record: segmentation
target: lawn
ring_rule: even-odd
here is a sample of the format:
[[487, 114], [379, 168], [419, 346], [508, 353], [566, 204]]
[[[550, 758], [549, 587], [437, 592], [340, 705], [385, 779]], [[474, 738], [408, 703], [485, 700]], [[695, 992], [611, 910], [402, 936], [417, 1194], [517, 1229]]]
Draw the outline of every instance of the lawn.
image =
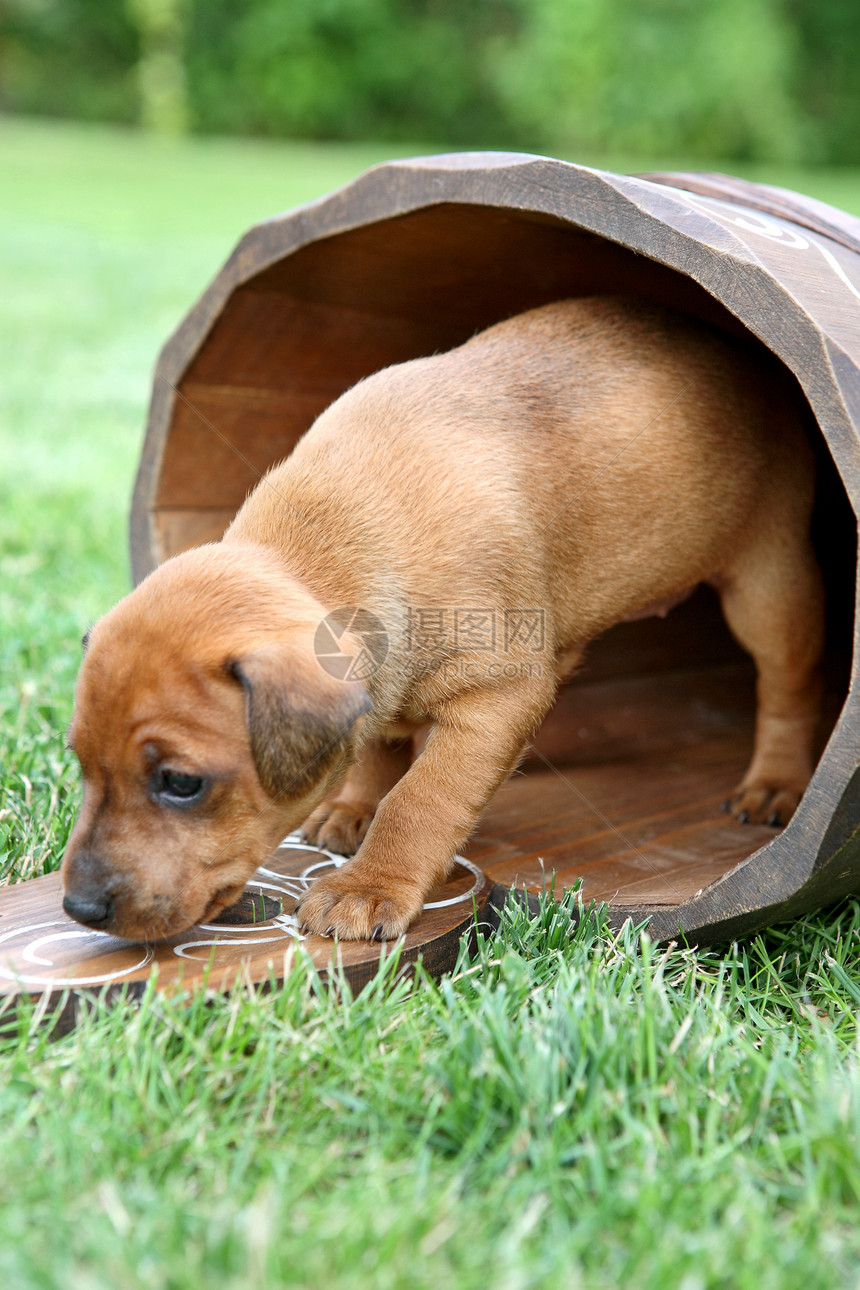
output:
[[[613, 938], [596, 910], [570, 935], [566, 911], [549, 902], [531, 925], [512, 907], [499, 933], [445, 981], [403, 985], [386, 972], [358, 998], [323, 991], [305, 967], [277, 994], [184, 1002], [153, 998], [93, 1015], [71, 1036], [51, 1043], [26, 1020], [0, 1039], [0, 1284], [17, 1289], [107, 1290], [294, 1287], [577, 1287], [738, 1288], [856, 1286], [860, 1277], [859, 903], [855, 902], [719, 951], [658, 950], [632, 928]], [[125, 519], [156, 350], [248, 224], [343, 182], [392, 149], [205, 141], [168, 144], [117, 131], [0, 120], [0, 704], [0, 880], [16, 881], [58, 866], [75, 807], [79, 777], [63, 744], [83, 630], [128, 588]], [[781, 172], [757, 174], [860, 212], [860, 173]]]

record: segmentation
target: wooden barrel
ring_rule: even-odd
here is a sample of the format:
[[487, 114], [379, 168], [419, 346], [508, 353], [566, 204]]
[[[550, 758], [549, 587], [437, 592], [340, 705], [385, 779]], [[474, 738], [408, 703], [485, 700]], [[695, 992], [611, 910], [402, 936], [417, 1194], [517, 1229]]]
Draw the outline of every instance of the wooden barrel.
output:
[[525, 770], [499, 790], [466, 854], [492, 881], [495, 900], [513, 884], [533, 893], [554, 878], [556, 892], [581, 877], [584, 897], [610, 900], [613, 920], [648, 918], [661, 939], [682, 932], [701, 943], [734, 936], [860, 890], [857, 683], [852, 668], [860, 403], [860, 220], [810, 199], [714, 174], [621, 176], [531, 155], [481, 153], [424, 158], [378, 166], [331, 196], [253, 226], [162, 351], [130, 521], [133, 567], [138, 580], [167, 556], [219, 536], [262, 472], [287, 454], [318, 413], [353, 383], [382, 366], [453, 347], [490, 323], [555, 299], [602, 292], [633, 293], [665, 302], [767, 347], [781, 360], [803, 391], [819, 433], [820, 481], [814, 529], [828, 589], [827, 710], [816, 774], [792, 822], [782, 831], [738, 824], [719, 810], [750, 756], [754, 707], [752, 667], [725, 629], [714, 596], [704, 590], [667, 617], [617, 626], [594, 647], [585, 672], [561, 694]]

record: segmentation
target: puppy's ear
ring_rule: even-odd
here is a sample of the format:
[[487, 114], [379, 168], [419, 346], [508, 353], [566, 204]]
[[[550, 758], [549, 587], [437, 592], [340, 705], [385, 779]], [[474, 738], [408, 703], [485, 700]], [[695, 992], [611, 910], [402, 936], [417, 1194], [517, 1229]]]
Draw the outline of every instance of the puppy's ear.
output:
[[227, 661], [227, 670], [239, 680], [244, 688], [252, 755], [262, 785], [271, 797], [300, 796], [311, 789], [349, 746], [353, 726], [372, 706], [369, 694], [360, 682], [342, 682], [328, 675], [314, 659], [306, 659], [297, 647], [279, 644], [261, 648], [241, 658]]

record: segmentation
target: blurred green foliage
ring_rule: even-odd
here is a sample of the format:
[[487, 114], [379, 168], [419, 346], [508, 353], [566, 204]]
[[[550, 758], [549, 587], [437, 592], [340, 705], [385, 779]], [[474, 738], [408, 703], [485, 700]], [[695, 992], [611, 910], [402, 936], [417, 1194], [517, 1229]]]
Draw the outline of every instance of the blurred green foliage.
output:
[[135, 121], [166, 133], [189, 126], [200, 132], [333, 139], [425, 140], [462, 146], [504, 146], [565, 153], [607, 150], [763, 160], [854, 163], [860, 161], [860, 80], [855, 71], [860, 43], [860, 6], [853, 0], [72, 0], [0, 0], [0, 109], [113, 121]]
[[140, 52], [139, 37], [122, 4], [103, 0], [0, 0], [0, 105], [4, 110], [107, 121], [132, 122], [139, 114], [134, 75]]

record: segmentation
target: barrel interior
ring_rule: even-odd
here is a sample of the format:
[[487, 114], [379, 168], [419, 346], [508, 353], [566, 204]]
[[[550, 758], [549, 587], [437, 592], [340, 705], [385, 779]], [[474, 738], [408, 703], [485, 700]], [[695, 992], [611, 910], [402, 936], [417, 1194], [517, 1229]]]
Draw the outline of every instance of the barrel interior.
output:
[[[659, 300], [742, 336], [746, 328], [694, 280], [607, 240], [541, 215], [487, 207], [440, 204], [313, 242], [261, 272], [233, 293], [181, 381], [151, 516], [158, 558], [219, 537], [261, 472], [285, 456], [319, 412], [360, 378], [384, 366], [452, 347], [493, 322], [555, 299], [599, 292], [633, 293]], [[498, 792], [467, 852], [498, 882], [538, 889], [554, 875], [557, 890], [582, 877], [585, 897], [638, 905], [677, 905], [771, 841], [774, 829], [739, 825], [719, 809], [750, 760], [754, 709], [754, 675], [750, 661], [731, 638], [713, 594], [705, 588], [667, 616], [619, 626], [595, 643], [582, 673], [562, 691], [523, 769]], [[828, 588], [827, 700], [821, 748], [845, 698], [853, 637], [856, 521], [822, 435], [817, 434], [820, 462], [815, 537]]]

